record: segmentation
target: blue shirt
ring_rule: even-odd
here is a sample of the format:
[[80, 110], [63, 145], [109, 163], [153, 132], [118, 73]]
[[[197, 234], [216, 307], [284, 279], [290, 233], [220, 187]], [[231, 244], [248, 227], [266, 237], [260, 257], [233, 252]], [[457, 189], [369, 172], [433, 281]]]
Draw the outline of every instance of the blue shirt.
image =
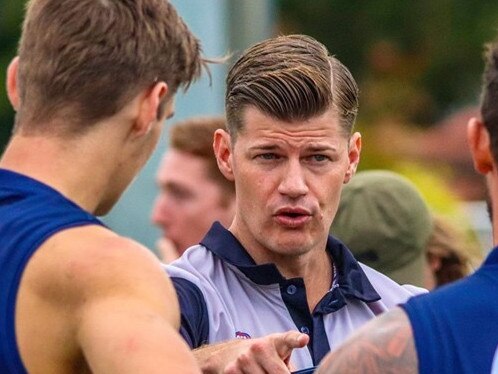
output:
[[0, 309], [0, 373], [26, 373], [18, 350], [15, 332], [15, 316], [16, 300], [20, 282], [25, 268], [30, 258], [42, 243], [57, 232], [72, 227], [93, 224], [102, 224], [98, 219], [83, 210], [75, 204], [50, 187], [26, 176], [0, 168]]
[[187, 250], [181, 258], [166, 267], [178, 293], [182, 317], [181, 334], [192, 348], [208, 343], [214, 343], [235, 338], [250, 338], [260, 337], [271, 333], [298, 330], [311, 336], [307, 349], [294, 350], [291, 360], [297, 369], [304, 369], [317, 365], [327, 352], [338, 345], [354, 330], [375, 316], [405, 301], [411, 296], [425, 291], [415, 287], [402, 287], [385, 276], [366, 266], [358, 263], [347, 248], [340, 242], [332, 237], [328, 238], [327, 249], [334, 262], [336, 279], [329, 292], [324, 295], [311, 314], [309, 310], [303, 278], [285, 279], [274, 264], [256, 265], [252, 258], [233, 235], [216, 222], [200, 244]]
[[440, 288], [431, 293], [410, 299], [403, 307], [407, 314], [411, 323], [417, 352], [420, 373], [455, 373], [490, 374], [492, 363], [498, 343], [498, 248], [495, 248], [480, 268], [472, 275], [449, 285]]

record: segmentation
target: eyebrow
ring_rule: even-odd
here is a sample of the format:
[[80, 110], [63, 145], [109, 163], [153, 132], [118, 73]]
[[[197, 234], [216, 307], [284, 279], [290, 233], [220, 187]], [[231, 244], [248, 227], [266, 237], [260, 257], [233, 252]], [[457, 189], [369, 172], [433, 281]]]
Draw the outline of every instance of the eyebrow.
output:
[[277, 145], [273, 144], [259, 144], [261, 145], [256, 145], [249, 148], [251, 150], [260, 150], [269, 151], [278, 149], [282, 148]]
[[169, 191], [175, 193], [182, 193], [190, 195], [193, 195], [194, 193], [189, 187], [175, 181], [168, 181], [164, 183], [158, 183], [158, 187], [163, 191]]
[[[338, 152], [338, 151], [337, 147], [329, 145], [319, 144], [312, 144], [303, 148], [304, 151], [309, 152]], [[281, 149], [282, 147], [276, 144], [261, 144], [259, 145], [253, 145], [255, 146], [248, 148], [252, 151], [273, 151]]]
[[328, 151], [337, 152], [337, 147], [328, 145], [314, 144], [311, 145], [305, 148], [305, 150], [315, 152], [319, 152]]

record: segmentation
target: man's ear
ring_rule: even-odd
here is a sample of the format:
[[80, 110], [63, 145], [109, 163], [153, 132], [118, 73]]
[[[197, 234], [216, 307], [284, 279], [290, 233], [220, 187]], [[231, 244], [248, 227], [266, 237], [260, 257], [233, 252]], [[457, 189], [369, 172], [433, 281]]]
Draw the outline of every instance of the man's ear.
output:
[[[166, 83], [162, 81], [156, 83], [144, 93], [140, 100], [137, 117], [134, 126], [134, 133], [138, 135], [147, 134], [156, 122], [164, 120], [164, 109], [165, 105], [164, 102], [168, 93], [168, 87]], [[158, 113], [162, 115], [158, 119]]]
[[471, 118], [468, 123], [467, 128], [467, 137], [474, 164], [474, 168], [481, 174], [486, 174], [493, 170], [494, 166], [492, 151], [491, 152], [489, 133], [482, 121], [476, 118]]
[[7, 72], [7, 83], [6, 81], [7, 94], [10, 102], [15, 111], [17, 111], [19, 107], [20, 103], [20, 99], [18, 89], [18, 82], [17, 75], [18, 77], [19, 56], [16, 56], [11, 62], [8, 67]]
[[348, 149], [348, 153], [349, 165], [345, 175], [343, 183], [348, 183], [356, 172], [360, 159], [361, 148], [362, 146], [361, 135], [359, 132], [355, 132], [351, 137], [349, 141]]
[[233, 169], [232, 164], [233, 160], [232, 156], [231, 139], [230, 135], [225, 130], [217, 129], [214, 135], [213, 147], [219, 169], [226, 178], [231, 181], [234, 181]]

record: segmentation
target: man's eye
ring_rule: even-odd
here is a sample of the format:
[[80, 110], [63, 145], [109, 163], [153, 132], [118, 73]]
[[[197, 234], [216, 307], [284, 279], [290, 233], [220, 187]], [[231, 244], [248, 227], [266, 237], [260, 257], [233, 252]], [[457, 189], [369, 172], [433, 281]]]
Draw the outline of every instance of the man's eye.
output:
[[179, 200], [184, 200], [188, 198], [189, 194], [183, 191], [172, 191], [171, 196], [176, 199]]
[[165, 192], [169, 197], [169, 198], [174, 200], [181, 201], [186, 200], [192, 197], [194, 195], [189, 191], [184, 189], [171, 186], [165, 190]]
[[313, 161], [318, 162], [322, 162], [326, 161], [330, 159], [328, 156], [320, 154], [315, 155], [311, 156], [312, 160]]
[[272, 153], [266, 153], [258, 155], [258, 158], [265, 160], [273, 160], [278, 159], [278, 156], [276, 154]]

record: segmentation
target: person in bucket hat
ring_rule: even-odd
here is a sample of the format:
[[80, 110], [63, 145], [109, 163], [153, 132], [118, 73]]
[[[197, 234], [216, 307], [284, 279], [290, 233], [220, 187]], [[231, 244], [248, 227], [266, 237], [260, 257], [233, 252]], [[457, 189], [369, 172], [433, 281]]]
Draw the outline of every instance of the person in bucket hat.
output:
[[425, 275], [428, 266], [426, 258], [426, 248], [433, 231], [433, 221], [430, 209], [415, 185], [406, 178], [394, 172], [383, 170], [360, 171], [343, 189], [338, 211], [331, 227], [331, 234], [345, 243], [352, 252], [357, 260], [383, 273], [400, 284], [412, 284], [422, 287], [426, 286]]

